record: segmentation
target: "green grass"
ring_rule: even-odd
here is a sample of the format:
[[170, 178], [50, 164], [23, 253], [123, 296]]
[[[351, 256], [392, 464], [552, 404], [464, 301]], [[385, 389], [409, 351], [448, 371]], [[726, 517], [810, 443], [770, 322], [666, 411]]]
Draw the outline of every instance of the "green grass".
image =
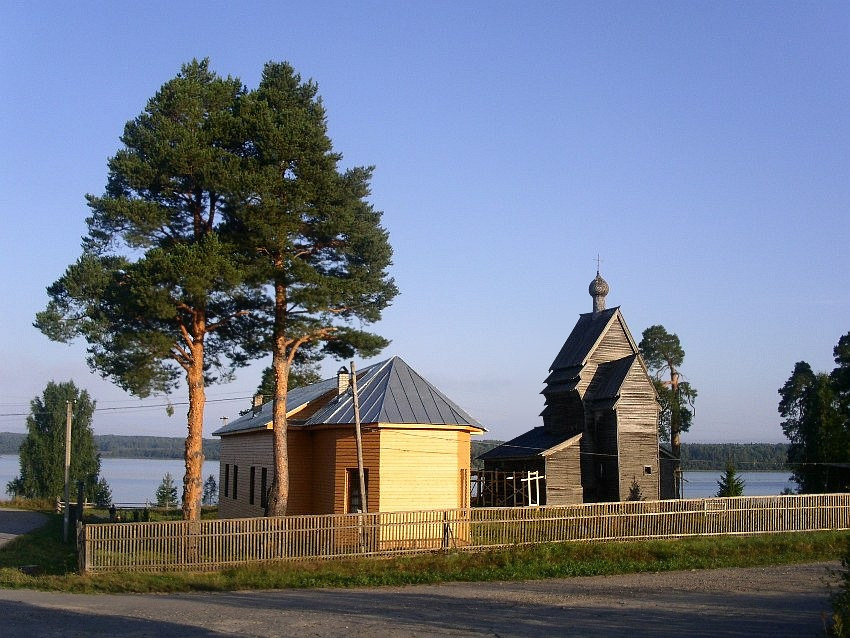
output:
[[[72, 548], [61, 543], [62, 518], [52, 514], [48, 524], [39, 530], [20, 537], [0, 550], [0, 588], [23, 588], [90, 593], [220, 591], [315, 587], [349, 587], [418, 584], [462, 581], [525, 580], [638, 572], [757, 566], [839, 560], [847, 547], [848, 532], [819, 532], [736, 537], [711, 537], [614, 543], [567, 543], [520, 547], [478, 552], [451, 552], [382, 559], [298, 562], [242, 567], [207, 573], [171, 573], [161, 574], [127, 573], [81, 575], [76, 572], [76, 558]], [[42, 567], [39, 575], [23, 574], [20, 567], [33, 564]]]

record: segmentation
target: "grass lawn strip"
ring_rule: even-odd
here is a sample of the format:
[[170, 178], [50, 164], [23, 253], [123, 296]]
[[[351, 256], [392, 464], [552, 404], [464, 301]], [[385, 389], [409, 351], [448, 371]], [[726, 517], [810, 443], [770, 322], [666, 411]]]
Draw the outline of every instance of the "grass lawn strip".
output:
[[368, 558], [332, 561], [292, 562], [247, 566], [203, 573], [139, 573], [129, 572], [82, 575], [76, 573], [76, 556], [73, 547], [61, 543], [62, 517], [51, 514], [48, 524], [36, 531], [20, 536], [0, 550], [0, 588], [20, 588], [85, 593], [124, 593], [222, 591], [258, 589], [353, 587], [437, 583], [457, 581], [527, 580], [641, 572], [760, 566], [839, 560], [847, 549], [847, 531], [811, 532], [750, 536], [708, 537], [609, 543], [595, 542], [557, 543], [474, 552], [448, 552], [381, 559]]

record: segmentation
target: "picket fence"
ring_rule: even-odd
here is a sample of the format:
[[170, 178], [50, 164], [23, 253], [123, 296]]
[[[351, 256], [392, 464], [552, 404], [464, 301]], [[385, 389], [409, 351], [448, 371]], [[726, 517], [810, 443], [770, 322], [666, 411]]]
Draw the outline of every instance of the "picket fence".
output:
[[207, 571], [249, 563], [393, 555], [454, 549], [474, 550], [524, 544], [578, 541], [603, 541], [733, 534], [744, 535], [804, 531], [850, 529], [850, 494], [829, 494], [717, 498], [513, 508], [477, 508], [340, 515], [324, 515], [188, 521], [88, 524], [77, 526], [80, 572], [133, 571]]

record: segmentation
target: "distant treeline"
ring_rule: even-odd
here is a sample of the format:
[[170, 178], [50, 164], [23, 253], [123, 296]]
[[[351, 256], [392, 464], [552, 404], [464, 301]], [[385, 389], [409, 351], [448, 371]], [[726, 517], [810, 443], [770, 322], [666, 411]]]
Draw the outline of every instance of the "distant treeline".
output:
[[476, 460], [478, 456], [502, 444], [505, 441], [493, 440], [471, 440], [471, 460], [473, 469], [483, 469], [483, 461]]
[[[94, 439], [102, 458], [145, 458], [168, 459], [183, 459], [185, 439], [177, 437], [139, 436], [111, 435], [95, 435]], [[0, 433], [0, 454], [17, 454], [26, 435], [22, 433]], [[207, 460], [219, 460], [219, 441], [215, 439], [205, 439], [203, 443], [204, 454]]]
[[682, 445], [682, 470], [724, 470], [727, 462], [731, 461], [739, 471], [781, 471], [786, 469], [788, 445], [783, 443], [773, 444], [760, 443], [722, 444], [690, 443]]
[[[684, 470], [723, 470], [730, 459], [739, 471], [753, 471], [757, 470], [784, 471], [787, 457], [788, 444], [747, 443], [743, 444], [721, 444], [687, 443], [682, 445], [682, 464]], [[95, 435], [94, 439], [102, 458], [140, 458], [179, 459], [183, 458], [185, 439], [174, 437], [108, 435]], [[21, 433], [0, 433], [0, 454], [17, 454], [25, 435]], [[472, 440], [471, 445], [472, 466], [480, 469], [483, 465], [476, 457], [501, 444], [499, 440]], [[205, 439], [203, 445], [206, 460], [219, 460], [220, 441], [216, 439]]]
[[[682, 466], [685, 471], [708, 470], [724, 470], [727, 462], [731, 460], [739, 471], [781, 471], [786, 469], [788, 444], [747, 443], [743, 444], [720, 444], [688, 443], [682, 445]], [[483, 468], [483, 462], [475, 460], [478, 456], [502, 443], [502, 441], [488, 440], [472, 440], [472, 468]]]

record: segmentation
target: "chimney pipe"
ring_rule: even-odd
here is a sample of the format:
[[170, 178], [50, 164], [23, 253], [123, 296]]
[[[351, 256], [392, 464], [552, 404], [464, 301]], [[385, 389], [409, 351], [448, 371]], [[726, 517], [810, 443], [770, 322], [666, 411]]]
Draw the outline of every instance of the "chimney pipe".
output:
[[257, 394], [253, 397], [252, 408], [252, 415], [254, 416], [258, 415], [261, 411], [264, 400], [264, 394]]
[[337, 371], [338, 387], [338, 397], [344, 394], [348, 391], [350, 384], [350, 378], [351, 376], [348, 370], [344, 365]]

